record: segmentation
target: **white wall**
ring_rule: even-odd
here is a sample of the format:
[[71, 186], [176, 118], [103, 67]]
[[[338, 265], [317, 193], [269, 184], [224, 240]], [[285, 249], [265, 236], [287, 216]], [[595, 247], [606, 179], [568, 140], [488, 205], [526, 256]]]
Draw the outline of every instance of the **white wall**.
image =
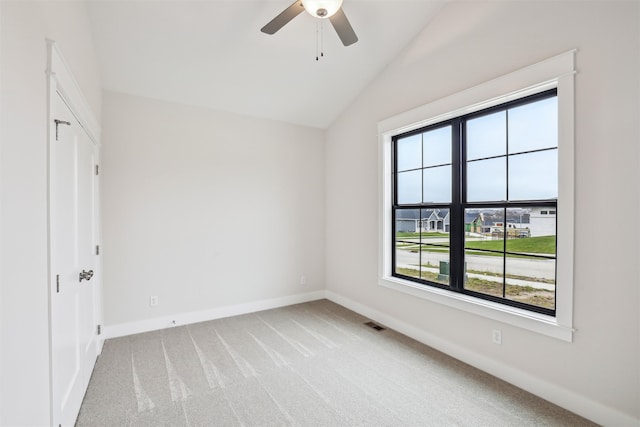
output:
[[[637, 2], [452, 2], [328, 130], [325, 149], [321, 131], [111, 93], [105, 95], [103, 129], [103, 187], [105, 323], [111, 325], [279, 297], [322, 289], [326, 279], [328, 289], [477, 354], [603, 405], [631, 417], [640, 418], [638, 254], [637, 233], [631, 240], [625, 233], [583, 234], [592, 224], [590, 213], [605, 207], [627, 217], [638, 211], [638, 94], [639, 7]], [[576, 88], [576, 190], [575, 341], [569, 344], [426, 302], [377, 286], [377, 121], [573, 48], [578, 48]], [[0, 137], [1, 220], [0, 325], [0, 425], [43, 425], [49, 423], [46, 220], [46, 63], [45, 36], [57, 40], [96, 116], [101, 117], [101, 92], [84, 5], [80, 2], [0, 2]], [[503, 345], [491, 345], [490, 332], [497, 326], [503, 331]], [[362, 211], [357, 228], [343, 218]], [[148, 295], [159, 295], [160, 306], [150, 309]], [[301, 274], [307, 275], [308, 286], [298, 285]]]
[[0, 337], [0, 425], [48, 425], [50, 421], [47, 267], [47, 89], [45, 72], [47, 59], [45, 38], [56, 39], [94, 112], [99, 118], [101, 103], [101, 90], [95, 58], [93, 54], [85, 7], [82, 2], [15, 2], [1, 1], [0, 6], [0, 91], [1, 120], [0, 129], [1, 228]]
[[[602, 422], [640, 420], [640, 362], [638, 234], [635, 230], [619, 229], [604, 233], [592, 233], [593, 211], [617, 212], [620, 218], [638, 216], [638, 156], [640, 4], [636, 2], [533, 2], [450, 2], [401, 55], [364, 91], [326, 134], [327, 289], [366, 308], [384, 314], [451, 347], [459, 347], [478, 359], [492, 360], [494, 366], [504, 366], [501, 372], [520, 372], [539, 381], [536, 389], [562, 390], [582, 407], [571, 408]], [[377, 285], [378, 175], [378, 155], [377, 122], [555, 55], [577, 47], [576, 108], [576, 183], [574, 324], [577, 329], [571, 344], [405, 295]], [[357, 228], [344, 219], [345, 212], [370, 212], [361, 216]], [[503, 344], [499, 346], [491, 343], [491, 330], [502, 329]]]
[[[324, 288], [324, 131], [109, 92], [104, 93], [102, 169], [103, 211], [104, 314], [107, 327], [203, 311], [316, 291]], [[148, 299], [153, 295], [159, 298], [158, 306], [151, 308]], [[300, 285], [301, 275], [306, 275], [307, 285]]]

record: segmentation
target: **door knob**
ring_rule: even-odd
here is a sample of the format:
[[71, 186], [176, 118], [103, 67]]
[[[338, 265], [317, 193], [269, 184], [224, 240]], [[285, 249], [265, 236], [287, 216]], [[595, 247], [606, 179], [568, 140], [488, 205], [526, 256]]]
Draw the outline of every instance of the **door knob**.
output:
[[92, 277], [94, 274], [93, 270], [85, 271], [84, 269], [83, 271], [79, 273], [79, 282], [81, 282], [84, 280], [85, 280], [89, 281]]

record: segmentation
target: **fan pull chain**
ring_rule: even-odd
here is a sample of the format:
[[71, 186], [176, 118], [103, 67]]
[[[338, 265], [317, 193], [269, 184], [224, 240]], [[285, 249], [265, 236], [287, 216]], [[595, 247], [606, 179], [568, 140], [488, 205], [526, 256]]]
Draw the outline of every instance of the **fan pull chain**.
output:
[[320, 54], [322, 58], [324, 55], [324, 20], [320, 20]]
[[323, 20], [319, 20], [316, 23], [316, 61], [318, 61], [320, 57], [324, 57], [324, 33]]

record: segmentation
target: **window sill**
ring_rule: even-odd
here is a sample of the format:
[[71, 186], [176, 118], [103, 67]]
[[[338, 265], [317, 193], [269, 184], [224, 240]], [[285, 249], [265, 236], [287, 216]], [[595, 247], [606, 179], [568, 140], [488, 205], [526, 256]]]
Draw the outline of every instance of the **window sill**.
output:
[[507, 324], [568, 342], [572, 341], [574, 329], [570, 327], [559, 324], [555, 317], [532, 312], [500, 304], [434, 287], [418, 284], [392, 276], [386, 276], [379, 279], [379, 285], [397, 291], [440, 304]]

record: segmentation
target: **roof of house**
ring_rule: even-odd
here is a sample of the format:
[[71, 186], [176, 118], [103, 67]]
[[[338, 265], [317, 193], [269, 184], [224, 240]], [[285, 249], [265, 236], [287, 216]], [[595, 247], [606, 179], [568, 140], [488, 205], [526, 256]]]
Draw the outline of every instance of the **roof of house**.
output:
[[[396, 211], [396, 219], [405, 220], [411, 220], [430, 219], [435, 213], [435, 218], [431, 219], [443, 220], [450, 214], [450, 209], [400, 209]], [[480, 223], [486, 226], [490, 226], [496, 223], [505, 222], [502, 210], [490, 209], [482, 210], [465, 211], [465, 224], [476, 222], [480, 218]], [[531, 214], [517, 211], [507, 210], [507, 223], [514, 223], [529, 224]], [[422, 217], [420, 214], [422, 210]]]
[[480, 213], [478, 212], [471, 212], [465, 211], [465, 223], [470, 223], [474, 222], [480, 217]]
[[449, 214], [449, 209], [402, 209], [396, 211], [396, 219], [408, 219], [413, 220], [428, 219], [435, 214], [435, 218], [433, 219], [441, 220], [445, 219]]
[[[496, 223], [505, 222], [502, 210], [490, 209], [485, 210], [471, 211], [465, 211], [465, 223], [471, 223], [475, 221], [480, 217], [480, 221], [483, 225], [488, 226], [494, 225]], [[516, 211], [508, 209], [506, 222], [511, 223], [529, 224], [530, 214], [523, 211]]]

